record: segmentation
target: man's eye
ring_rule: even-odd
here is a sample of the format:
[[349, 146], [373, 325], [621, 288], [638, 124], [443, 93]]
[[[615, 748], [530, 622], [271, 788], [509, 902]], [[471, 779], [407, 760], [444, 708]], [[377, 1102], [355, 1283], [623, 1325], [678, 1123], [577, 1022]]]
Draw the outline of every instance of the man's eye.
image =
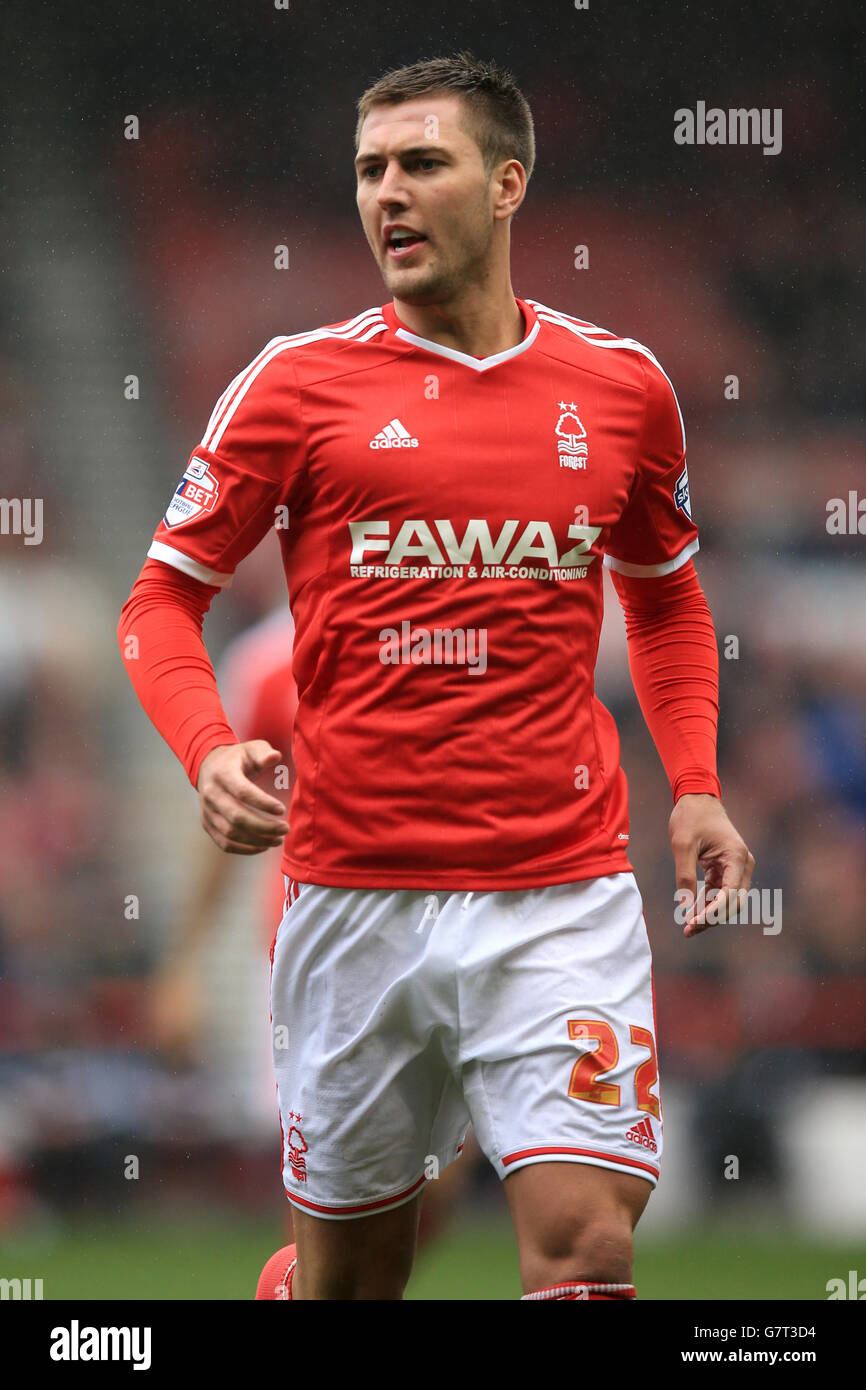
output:
[[[411, 162], [415, 167], [419, 167], [426, 171], [432, 170], [440, 165], [441, 161], [431, 157], [419, 157]], [[368, 180], [378, 176], [381, 172], [381, 166], [377, 165], [366, 165], [363, 170], [361, 177]]]

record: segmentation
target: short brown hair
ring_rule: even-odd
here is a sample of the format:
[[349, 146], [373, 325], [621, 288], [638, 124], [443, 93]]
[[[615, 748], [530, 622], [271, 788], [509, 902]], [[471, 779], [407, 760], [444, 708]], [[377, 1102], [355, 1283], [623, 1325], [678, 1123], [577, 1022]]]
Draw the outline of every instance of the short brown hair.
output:
[[462, 51], [453, 57], [427, 59], [386, 73], [364, 92], [359, 101], [355, 143], [358, 149], [361, 126], [372, 107], [379, 105], [394, 105], [424, 96], [441, 93], [458, 95], [468, 109], [474, 137], [479, 146], [488, 176], [499, 163], [512, 158], [520, 161], [529, 180], [535, 163], [534, 127], [530, 108], [511, 73], [493, 63], [479, 60], [470, 51]]

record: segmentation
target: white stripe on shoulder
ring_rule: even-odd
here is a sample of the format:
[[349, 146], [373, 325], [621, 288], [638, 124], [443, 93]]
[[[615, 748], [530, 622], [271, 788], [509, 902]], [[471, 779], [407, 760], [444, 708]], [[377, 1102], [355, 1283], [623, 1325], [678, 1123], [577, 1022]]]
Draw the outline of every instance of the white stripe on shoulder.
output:
[[[203, 438], [206, 439], [210, 433], [220, 414], [226, 401], [230, 398], [231, 394], [241, 381], [246, 367], [235, 376], [218, 399], [209, 419]], [[202, 447], [201, 443], [198, 447]]]
[[580, 319], [576, 316], [567, 314], [563, 311], [552, 308], [530, 298], [527, 302], [531, 304], [536, 311], [553, 316], [556, 320], [561, 320], [580, 329], [586, 335], [598, 335], [613, 339], [619, 336], [611, 331], [603, 328], [589, 321]]
[[560, 311], [551, 309], [533, 300], [528, 300], [541, 320], [566, 328], [585, 341], [601, 348], [616, 348], [638, 352], [651, 360], [668, 383], [670, 387], [676, 407], [681, 428], [683, 453], [686, 453], [686, 438], [683, 417], [673, 384], [651, 350], [636, 340], [629, 338], [618, 337], [606, 330], [564, 314]]
[[388, 330], [380, 308], [372, 308], [350, 320], [331, 328], [322, 328], [288, 336], [277, 337], [269, 341], [254, 360], [235, 377], [217, 403], [199, 447], [215, 451], [227, 426], [248, 389], [266, 365], [282, 352], [288, 349], [331, 338], [344, 340], [367, 341], [377, 334]]
[[621, 561], [607, 554], [603, 558], [604, 565], [608, 568], [629, 577], [638, 577], [642, 578], [663, 576], [675, 572], [685, 564], [691, 556], [699, 550], [699, 538], [694, 538], [673, 559], [654, 565], [643, 565]]
[[168, 565], [207, 585], [226, 589], [230, 584], [233, 576], [212, 570], [173, 547], [159, 541], [153, 541], [147, 553], [148, 558], [152, 558]]

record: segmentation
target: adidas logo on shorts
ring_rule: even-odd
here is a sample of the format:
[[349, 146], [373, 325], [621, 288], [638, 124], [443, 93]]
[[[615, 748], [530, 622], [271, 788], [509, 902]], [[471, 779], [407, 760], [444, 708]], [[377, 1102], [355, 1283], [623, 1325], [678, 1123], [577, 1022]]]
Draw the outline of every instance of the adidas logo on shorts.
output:
[[658, 1149], [651, 1123], [648, 1117], [640, 1121], [626, 1133], [626, 1139], [634, 1143], [649, 1149], [656, 1154]]

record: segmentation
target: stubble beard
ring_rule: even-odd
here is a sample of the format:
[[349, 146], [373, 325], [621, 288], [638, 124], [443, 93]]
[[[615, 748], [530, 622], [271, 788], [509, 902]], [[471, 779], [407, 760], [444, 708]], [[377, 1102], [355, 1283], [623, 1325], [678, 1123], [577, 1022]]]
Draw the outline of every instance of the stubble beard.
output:
[[467, 246], [465, 238], [455, 243], [460, 253], [450, 265], [435, 265], [424, 271], [419, 271], [413, 279], [399, 271], [391, 277], [388, 264], [383, 267], [383, 276], [387, 290], [403, 302], [421, 307], [433, 304], [453, 302], [470, 285], [485, 285], [490, 277], [490, 249], [493, 238], [493, 227], [472, 227], [472, 235]]

